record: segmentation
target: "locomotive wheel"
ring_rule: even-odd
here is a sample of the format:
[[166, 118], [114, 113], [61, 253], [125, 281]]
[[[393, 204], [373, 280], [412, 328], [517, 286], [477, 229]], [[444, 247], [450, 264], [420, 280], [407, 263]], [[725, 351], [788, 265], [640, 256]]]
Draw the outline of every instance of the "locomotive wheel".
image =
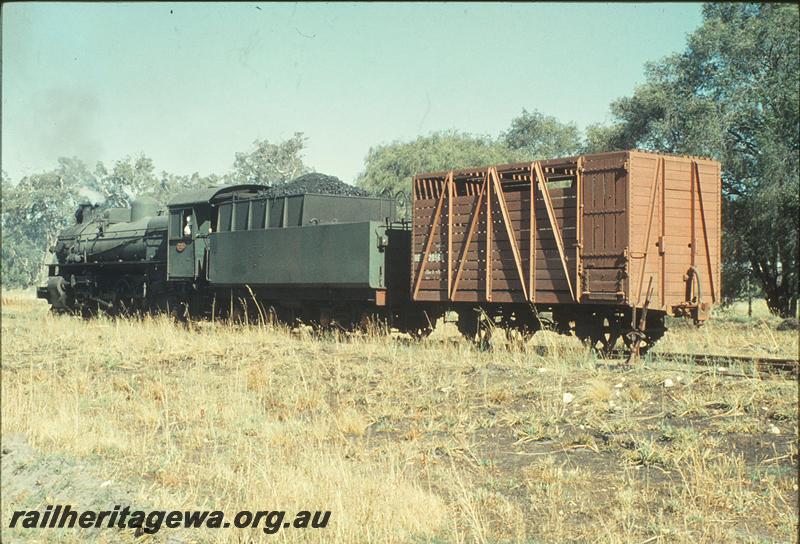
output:
[[113, 302], [111, 311], [112, 315], [122, 317], [134, 315], [136, 312], [136, 302], [133, 287], [128, 280], [123, 279], [118, 282], [115, 287]]
[[78, 310], [79, 315], [84, 319], [90, 319], [96, 317], [99, 313], [99, 305], [95, 302], [88, 302], [81, 304]]

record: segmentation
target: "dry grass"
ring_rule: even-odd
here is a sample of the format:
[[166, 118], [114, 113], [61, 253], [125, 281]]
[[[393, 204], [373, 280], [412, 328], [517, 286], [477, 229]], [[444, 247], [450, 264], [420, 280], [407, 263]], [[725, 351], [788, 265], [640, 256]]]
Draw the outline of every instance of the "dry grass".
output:
[[[4, 293], [2, 332], [2, 434], [23, 433], [41, 454], [86, 461], [104, 477], [134, 487], [139, 503], [166, 509], [331, 509], [331, 522], [327, 530], [286, 530], [268, 538], [292, 542], [791, 542], [797, 528], [797, 384], [787, 380], [734, 379], [703, 369], [652, 360], [642, 367], [626, 368], [599, 361], [574, 341], [541, 332], [533, 342], [547, 347], [547, 356], [537, 355], [537, 348], [498, 343], [492, 353], [479, 352], [463, 342], [442, 341], [446, 331], [421, 344], [394, 338], [315, 338], [283, 329], [203, 324], [186, 327], [161, 318], [133, 321], [52, 316], [38, 300]], [[796, 333], [775, 331], [767, 318], [750, 324], [728, 319], [697, 330], [681, 327], [667, 333], [664, 349], [792, 354], [797, 345]], [[267, 540], [259, 530], [195, 531], [187, 533], [187, 541]], [[91, 537], [109, 542], [134, 537], [101, 531]], [[49, 499], [77, 505], [66, 489]], [[82, 535], [66, 532], [49, 535], [80, 542]], [[10, 513], [4, 500], [1, 523], [7, 526]], [[12, 540], [24, 533], [4, 532]], [[575, 399], [564, 404], [565, 392]], [[675, 387], [662, 386], [669, 377]]]

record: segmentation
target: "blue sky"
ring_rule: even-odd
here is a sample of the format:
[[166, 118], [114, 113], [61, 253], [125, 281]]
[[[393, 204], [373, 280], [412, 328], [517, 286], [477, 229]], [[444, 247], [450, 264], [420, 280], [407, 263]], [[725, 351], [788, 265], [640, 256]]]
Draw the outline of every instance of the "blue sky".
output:
[[449, 128], [496, 136], [524, 109], [535, 109], [580, 126], [609, 120], [609, 101], [631, 93], [644, 79], [643, 64], [683, 49], [687, 35], [701, 24], [701, 4], [472, 4], [355, 4], [249, 3], [221, 4], [153, 3], [131, 4], [4, 3], [2, 7], [2, 168], [13, 178], [54, 167], [58, 156], [76, 156], [92, 164], [142, 152], [154, 159], [157, 169], [182, 174], [228, 172], [236, 151], [248, 150], [255, 139], [280, 140], [301, 130], [308, 138], [305, 160], [312, 167], [351, 182], [361, 170], [369, 147]]

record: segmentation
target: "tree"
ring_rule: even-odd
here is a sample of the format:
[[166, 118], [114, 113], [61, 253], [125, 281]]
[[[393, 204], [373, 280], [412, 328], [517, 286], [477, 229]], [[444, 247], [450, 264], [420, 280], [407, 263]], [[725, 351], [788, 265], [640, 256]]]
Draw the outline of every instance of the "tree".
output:
[[[646, 84], [637, 88], [632, 96], [619, 99], [610, 105], [615, 121], [611, 126], [593, 126], [587, 133], [587, 147], [594, 151], [633, 148], [713, 157], [723, 164], [724, 224], [725, 245], [724, 268], [732, 273], [728, 279], [740, 277], [742, 270], [751, 269], [759, 282], [771, 310], [780, 315], [792, 315], [796, 310], [798, 287], [798, 232], [800, 228], [800, 205], [798, 201], [800, 106], [797, 75], [800, 71], [799, 13], [797, 6], [774, 4], [723, 4], [704, 5], [702, 26], [689, 37], [686, 50], [646, 66]], [[725, 281], [727, 295], [732, 295], [742, 286]]]
[[412, 177], [420, 173], [512, 162], [519, 159], [519, 154], [488, 136], [477, 136], [455, 131], [445, 131], [423, 136], [409, 142], [395, 142], [370, 148], [366, 158], [364, 170], [357, 179], [356, 184], [374, 194], [395, 194], [399, 191], [410, 193]]
[[58, 235], [71, 221], [78, 202], [85, 199], [81, 192], [96, 190], [96, 181], [82, 162], [77, 159], [59, 158], [59, 167], [50, 171], [25, 177], [14, 187], [5, 176], [3, 180], [2, 203], [2, 222], [3, 238], [2, 251], [3, 283], [7, 286], [25, 287], [42, 281], [46, 271], [44, 265], [50, 260], [49, 248], [54, 245]]
[[526, 160], [538, 160], [576, 155], [581, 149], [581, 135], [576, 125], [572, 123], [566, 124], [561, 123], [554, 117], [545, 115], [535, 110], [530, 112], [524, 109], [519, 117], [514, 118], [508, 131], [501, 136], [501, 140], [511, 149], [520, 151]]
[[190, 176], [186, 175], [178, 175], [162, 171], [160, 179], [153, 190], [148, 193], [165, 206], [179, 193], [200, 188], [214, 187], [229, 184], [230, 182], [230, 175], [228, 174], [221, 176], [214, 174], [207, 176], [201, 176], [196, 172]]
[[633, 142], [626, 147], [627, 142], [623, 142], [624, 137], [622, 133], [625, 127], [621, 124], [611, 125], [597, 124], [587, 125], [585, 132], [585, 137], [582, 152], [587, 154], [598, 153], [634, 148], [637, 143]]
[[152, 159], [142, 155], [133, 158], [129, 156], [115, 162], [114, 166], [109, 173], [102, 163], [98, 163], [95, 173], [98, 180], [98, 184], [102, 193], [106, 200], [105, 205], [112, 207], [128, 207], [138, 195], [158, 193], [161, 185], [155, 174], [155, 169]]
[[310, 171], [302, 159], [302, 152], [305, 146], [305, 138], [302, 133], [296, 132], [293, 137], [277, 144], [272, 144], [267, 140], [255, 140], [254, 149], [246, 153], [236, 153], [233, 167], [234, 171], [232, 178], [235, 183], [282, 184]]

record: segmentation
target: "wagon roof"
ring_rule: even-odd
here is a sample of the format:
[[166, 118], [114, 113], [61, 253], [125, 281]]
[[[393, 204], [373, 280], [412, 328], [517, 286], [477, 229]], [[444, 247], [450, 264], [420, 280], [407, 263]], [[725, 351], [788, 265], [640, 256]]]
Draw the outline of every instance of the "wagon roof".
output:
[[240, 184], [234, 185], [200, 189], [184, 192], [179, 194], [168, 203], [168, 207], [184, 206], [195, 204], [207, 204], [225, 194], [236, 192], [243, 192], [254, 193], [260, 190], [265, 190], [270, 186], [254, 184]]

